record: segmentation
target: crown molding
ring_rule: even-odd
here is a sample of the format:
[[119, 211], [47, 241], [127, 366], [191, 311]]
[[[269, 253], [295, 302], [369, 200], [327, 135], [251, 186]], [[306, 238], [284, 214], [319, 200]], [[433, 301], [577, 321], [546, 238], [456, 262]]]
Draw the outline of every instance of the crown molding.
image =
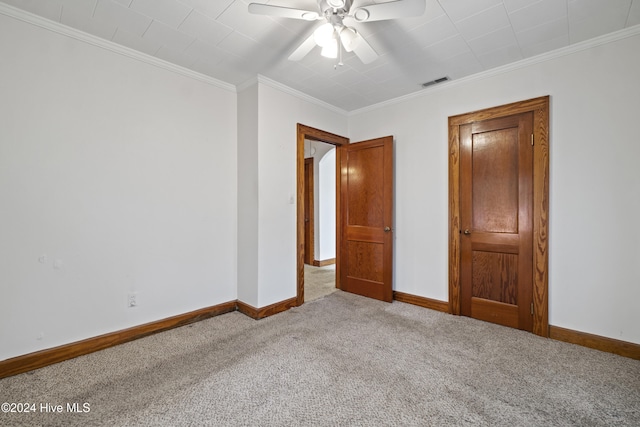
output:
[[640, 25], [636, 25], [629, 28], [624, 29], [598, 37], [574, 44], [532, 57], [455, 80], [440, 84], [415, 92], [348, 112], [348, 116], [352, 116], [364, 113], [400, 103], [415, 98], [426, 96], [433, 93], [478, 80], [482, 80], [502, 74], [537, 64], [563, 57], [599, 46], [627, 38], [635, 36], [640, 34]]
[[13, 18], [56, 33], [121, 55], [132, 59], [137, 60], [198, 81], [215, 86], [228, 91], [236, 93], [236, 87], [233, 85], [214, 78], [135, 50], [116, 43], [81, 31], [31, 13], [4, 3], [0, 3], [0, 14]]
[[258, 75], [237, 86], [132, 49], [50, 20], [4, 3], [0, 3], [0, 14], [28, 23], [33, 25], [142, 62], [206, 83], [234, 93], [244, 90], [257, 82], [262, 83], [305, 101], [312, 103], [342, 115], [353, 116], [427, 95], [477, 80], [481, 80], [529, 66], [569, 55], [595, 47], [613, 42], [640, 34], [640, 24], [635, 26], [529, 58], [485, 71], [385, 101], [367, 106], [356, 110], [347, 111], [278, 82], [262, 75]]
[[[348, 115], [347, 111], [326, 102], [313, 97], [300, 91], [287, 86], [269, 78], [259, 74], [257, 77], [258, 82], [291, 95], [300, 99], [319, 106], [327, 109], [342, 115]], [[251, 84], [255, 83], [254, 79], [251, 79], [240, 86], [244, 88], [247, 83]]]
[[236, 86], [236, 90], [237, 92], [241, 92], [258, 83], [258, 77], [254, 76], [243, 83], [239, 85]]

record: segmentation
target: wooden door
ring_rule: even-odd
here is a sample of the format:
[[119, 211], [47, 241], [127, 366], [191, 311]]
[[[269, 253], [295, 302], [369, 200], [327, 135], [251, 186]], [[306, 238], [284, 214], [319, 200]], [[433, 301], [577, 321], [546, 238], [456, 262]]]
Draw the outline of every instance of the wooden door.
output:
[[532, 331], [533, 318], [532, 291], [533, 261], [532, 257], [533, 181], [533, 153], [532, 134], [533, 113], [527, 112], [521, 114], [464, 124], [460, 128], [460, 226], [461, 237], [460, 250], [461, 314], [483, 320], [525, 330]]
[[382, 138], [345, 145], [338, 148], [338, 160], [340, 180], [340, 188], [338, 226], [338, 287], [345, 291], [389, 302], [393, 299], [392, 288], [393, 234], [392, 230], [393, 192], [393, 137], [389, 136]]
[[305, 237], [304, 244], [304, 263], [309, 265], [313, 264], [315, 255], [314, 252], [315, 247], [314, 238], [315, 231], [314, 228], [314, 190], [315, 186], [314, 181], [314, 158], [306, 158], [304, 162], [304, 233]]

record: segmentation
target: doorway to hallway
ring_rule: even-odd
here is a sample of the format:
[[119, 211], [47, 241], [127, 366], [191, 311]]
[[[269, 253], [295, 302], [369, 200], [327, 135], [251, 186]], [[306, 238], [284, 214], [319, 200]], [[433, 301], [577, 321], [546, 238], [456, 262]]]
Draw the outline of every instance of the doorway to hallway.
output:
[[[311, 143], [329, 145], [334, 147], [338, 147], [349, 143], [349, 139], [344, 137], [313, 128], [298, 123], [297, 128], [297, 298], [297, 306], [304, 304], [305, 298], [305, 256], [310, 264], [317, 260], [306, 256], [305, 248], [309, 245], [307, 236], [311, 233], [310, 228], [306, 227], [306, 217], [305, 207], [311, 203], [305, 202], [305, 189], [307, 188], [305, 176], [305, 160], [306, 154], [310, 154], [311, 150]], [[333, 211], [333, 218], [335, 222], [337, 206]], [[333, 285], [335, 289], [336, 283], [334, 278]], [[318, 265], [322, 259], [317, 259]], [[315, 238], [315, 230], [313, 234]], [[337, 252], [335, 256], [337, 258]]]

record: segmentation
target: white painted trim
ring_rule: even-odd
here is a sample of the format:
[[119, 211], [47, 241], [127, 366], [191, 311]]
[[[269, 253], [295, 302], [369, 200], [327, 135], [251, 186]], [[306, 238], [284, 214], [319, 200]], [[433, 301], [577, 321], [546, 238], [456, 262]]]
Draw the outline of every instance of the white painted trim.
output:
[[437, 85], [415, 92], [355, 110], [347, 111], [278, 82], [262, 75], [252, 78], [240, 85], [236, 86], [186, 68], [81, 31], [0, 2], [0, 13], [7, 16], [42, 28], [122, 55], [227, 90], [235, 93], [243, 90], [258, 82], [262, 83], [306, 101], [328, 109], [339, 114], [351, 116], [371, 111], [418, 97], [425, 96], [431, 93], [476, 80], [481, 80], [535, 64], [565, 56], [598, 46], [640, 34], [640, 24], [635, 26], [529, 58], [503, 66]]
[[31, 24], [36, 26], [95, 46], [178, 74], [236, 93], [236, 87], [231, 84], [149, 55], [118, 44], [114, 42], [92, 35], [31, 13], [4, 3], [0, 3], [0, 14]]
[[481, 80], [536, 64], [566, 56], [595, 47], [613, 42], [640, 34], [640, 25], [634, 26], [601, 36], [535, 56], [512, 63], [455, 80], [440, 84], [415, 92], [348, 112], [348, 116], [352, 116], [403, 102], [407, 100], [428, 95], [432, 93], [477, 80]]
[[[257, 81], [264, 84], [308, 102], [328, 109], [336, 113], [343, 115], [348, 115], [347, 111], [326, 102], [313, 97], [300, 91], [296, 90], [276, 81], [262, 75], [258, 74]], [[241, 86], [243, 87], [248, 83], [245, 83]], [[252, 82], [251, 78], [248, 82]]]
[[237, 92], [241, 92], [258, 83], [258, 78], [257, 76], [249, 79], [243, 83], [239, 85], [236, 86], [236, 88]]

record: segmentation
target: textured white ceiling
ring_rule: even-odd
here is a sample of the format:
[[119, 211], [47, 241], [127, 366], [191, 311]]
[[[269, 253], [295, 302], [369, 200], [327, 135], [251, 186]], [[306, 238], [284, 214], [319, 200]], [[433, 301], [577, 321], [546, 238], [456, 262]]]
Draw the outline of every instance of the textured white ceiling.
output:
[[[344, 54], [344, 66], [336, 66], [336, 61], [322, 57], [317, 47], [300, 62], [291, 62], [286, 58], [320, 23], [248, 14], [249, 0], [0, 0], [18, 8], [145, 53], [237, 86], [254, 78], [259, 74], [345, 110], [350, 111], [421, 90], [421, 83], [445, 76], [456, 79], [640, 24], [640, 0], [427, 0], [424, 16], [354, 25], [380, 56], [374, 63], [364, 65], [352, 54]], [[317, 10], [316, 0], [251, 0], [258, 3]], [[380, 3], [384, 0], [354, 0], [354, 5]]]

